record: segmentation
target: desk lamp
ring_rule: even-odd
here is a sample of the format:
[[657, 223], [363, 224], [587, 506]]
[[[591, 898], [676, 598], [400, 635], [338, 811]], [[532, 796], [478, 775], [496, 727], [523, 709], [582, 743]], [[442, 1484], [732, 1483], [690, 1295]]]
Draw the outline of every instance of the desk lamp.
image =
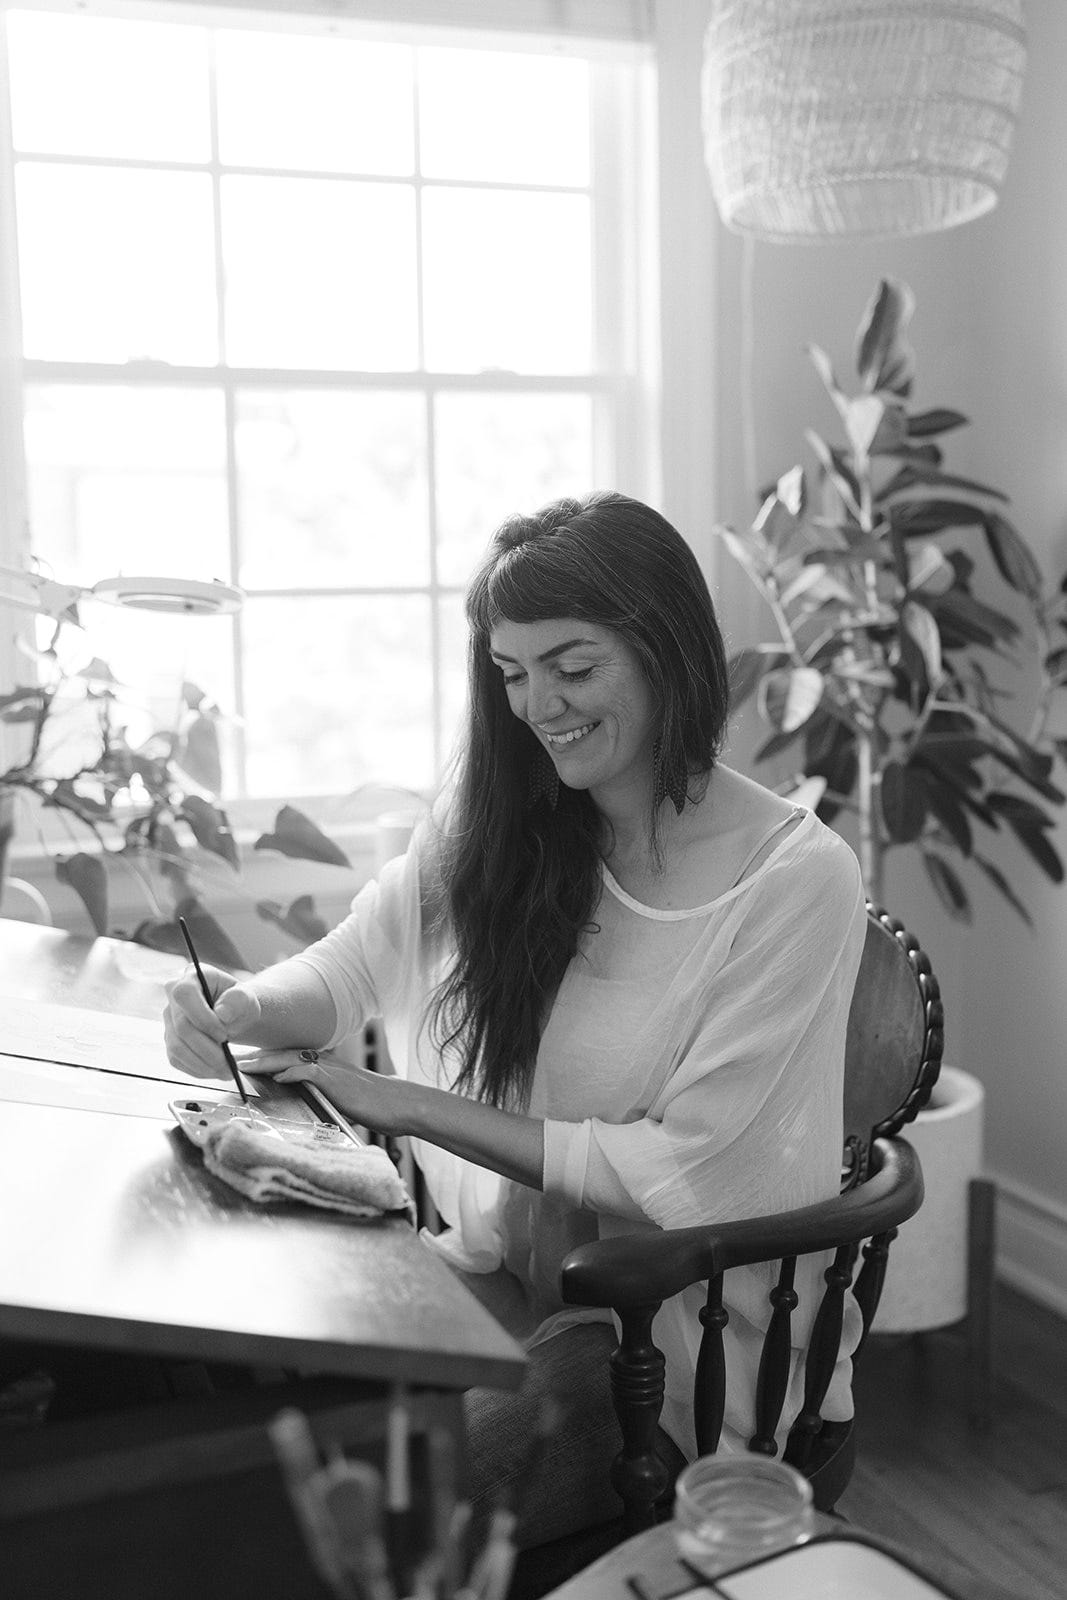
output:
[[28, 570], [0, 566], [0, 602], [60, 620], [80, 599], [94, 599], [121, 606], [180, 615], [213, 615], [239, 610], [244, 594], [235, 586], [218, 581], [158, 576], [118, 576], [106, 578], [89, 587], [64, 584]]

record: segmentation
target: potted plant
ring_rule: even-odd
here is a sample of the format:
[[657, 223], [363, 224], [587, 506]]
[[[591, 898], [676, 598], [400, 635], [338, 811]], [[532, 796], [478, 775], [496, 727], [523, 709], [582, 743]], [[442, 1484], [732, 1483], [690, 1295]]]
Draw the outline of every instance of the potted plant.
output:
[[[1067, 795], [1056, 780], [1067, 746], [1050, 728], [1054, 701], [1067, 676], [1067, 585], [1049, 587], [1025, 538], [1009, 518], [1004, 493], [946, 468], [942, 440], [969, 420], [954, 409], [910, 406], [915, 356], [905, 336], [915, 300], [906, 284], [883, 278], [865, 310], [855, 341], [856, 390], [845, 392], [821, 348], [809, 352], [844, 436], [836, 443], [809, 429], [815, 472], [794, 466], [770, 489], [750, 530], [716, 529], [766, 601], [774, 636], [737, 652], [730, 663], [735, 707], [753, 698], [769, 732], [754, 759], [794, 759], [791, 788], [828, 822], [852, 815], [868, 898], [884, 906], [885, 862], [891, 849], [917, 850], [936, 892], [952, 918], [971, 920], [967, 870], [977, 867], [1028, 924], [1032, 919], [1002, 866], [986, 853], [998, 837], [1011, 836], [1053, 882], [1063, 881], [1064, 865], [1049, 835]], [[910, 1133], [931, 1179], [921, 1213], [904, 1227], [893, 1253], [876, 1329], [908, 1332], [956, 1323], [968, 1308], [968, 1239], [984, 1239], [986, 1287], [992, 1279], [991, 1228], [972, 1229], [971, 1216], [989, 1216], [993, 1186], [980, 1179], [984, 1090], [972, 1075], [948, 1066]], [[1033, 703], [1025, 730], [1013, 722], [1008, 704], [1029, 692]], [[1000, 587], [995, 603], [979, 590], [981, 558]], [[1035, 662], [1028, 684], [1024, 651]]]
[[[1011, 835], [1053, 882], [1063, 881], [1063, 863], [1048, 834], [1067, 795], [1054, 778], [1067, 744], [1049, 733], [1055, 693], [1067, 679], [1067, 595], [1048, 586], [1028, 544], [1008, 516], [1003, 492], [946, 469], [941, 440], [969, 420], [954, 409], [910, 407], [915, 356], [905, 336], [915, 301], [907, 284], [883, 278], [867, 307], [855, 339], [856, 391], [848, 394], [839, 384], [826, 353], [812, 346], [811, 360], [838, 417], [843, 439], [836, 443], [809, 429], [815, 474], [795, 465], [770, 489], [750, 530], [715, 530], [762, 594], [773, 624], [773, 638], [738, 651], [731, 663], [735, 707], [754, 697], [770, 733], [754, 759], [793, 756], [797, 783], [825, 821], [853, 813], [866, 893], [883, 904], [885, 859], [893, 848], [917, 849], [936, 892], [952, 917], [969, 921], [972, 906], [961, 864], [979, 869], [1028, 923], [1030, 916], [1003, 869], [986, 853], [995, 835]], [[1035, 652], [1034, 705], [1025, 732], [1012, 724], [1006, 704], [1025, 687], [1020, 652], [1028, 646]], [[985, 551], [1002, 588], [996, 605], [977, 592], [977, 558]]]
[[[68, 831], [71, 847], [51, 848], [57, 878], [77, 892], [97, 934], [112, 933], [108, 882], [117, 869], [132, 873], [141, 885], [147, 913], [128, 936], [153, 948], [184, 952], [177, 917], [184, 917], [204, 958], [220, 965], [241, 968], [249, 965], [204, 899], [220, 875], [229, 886], [241, 867], [238, 847], [221, 803], [220, 711], [194, 684], [183, 683], [172, 721], [136, 741], [131, 739], [131, 694], [99, 657], [74, 667], [59, 644], [62, 632], [79, 621], [75, 605], [52, 617], [53, 631], [38, 655], [34, 680], [0, 695], [0, 718], [22, 742], [23, 756], [0, 775], [0, 893], [3, 885], [4, 858], [15, 830], [40, 810], [60, 815]], [[290, 856], [349, 867], [346, 855], [295, 807], [285, 806], [278, 812], [273, 831], [257, 840], [254, 849], [273, 849]], [[259, 915], [282, 928], [300, 948], [327, 930], [309, 895], [300, 895], [287, 908], [266, 899], [255, 904]]]

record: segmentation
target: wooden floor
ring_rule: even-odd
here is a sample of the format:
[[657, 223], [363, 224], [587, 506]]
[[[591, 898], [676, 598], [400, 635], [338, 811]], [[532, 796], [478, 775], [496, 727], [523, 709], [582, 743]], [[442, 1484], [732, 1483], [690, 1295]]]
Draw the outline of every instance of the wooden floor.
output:
[[1067, 1593], [1067, 1321], [1002, 1285], [996, 1295], [992, 1423], [983, 1431], [967, 1424], [965, 1345], [960, 1330], [874, 1337], [858, 1367], [855, 1388], [859, 1430], [855, 1474], [837, 1509], [851, 1522], [910, 1551], [916, 1562], [967, 1600], [1063, 1600]]

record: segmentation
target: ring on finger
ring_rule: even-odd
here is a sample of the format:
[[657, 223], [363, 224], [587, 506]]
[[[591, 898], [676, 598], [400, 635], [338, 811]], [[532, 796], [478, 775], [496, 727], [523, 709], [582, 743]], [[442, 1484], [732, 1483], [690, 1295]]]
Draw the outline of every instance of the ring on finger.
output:
[[319, 1059], [319, 1052], [312, 1048], [307, 1048], [299, 1050], [299, 1059], [303, 1062], [311, 1064], [317, 1063]]

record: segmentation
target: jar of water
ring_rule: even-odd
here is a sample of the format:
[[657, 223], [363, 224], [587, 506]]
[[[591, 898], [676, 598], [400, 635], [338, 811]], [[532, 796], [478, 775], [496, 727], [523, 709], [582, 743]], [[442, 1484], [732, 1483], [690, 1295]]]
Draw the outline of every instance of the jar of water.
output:
[[703, 1457], [690, 1464], [677, 1478], [674, 1511], [675, 1534], [680, 1556], [703, 1573], [713, 1576], [810, 1538], [815, 1528], [811, 1485], [797, 1470], [778, 1460], [754, 1454]]

